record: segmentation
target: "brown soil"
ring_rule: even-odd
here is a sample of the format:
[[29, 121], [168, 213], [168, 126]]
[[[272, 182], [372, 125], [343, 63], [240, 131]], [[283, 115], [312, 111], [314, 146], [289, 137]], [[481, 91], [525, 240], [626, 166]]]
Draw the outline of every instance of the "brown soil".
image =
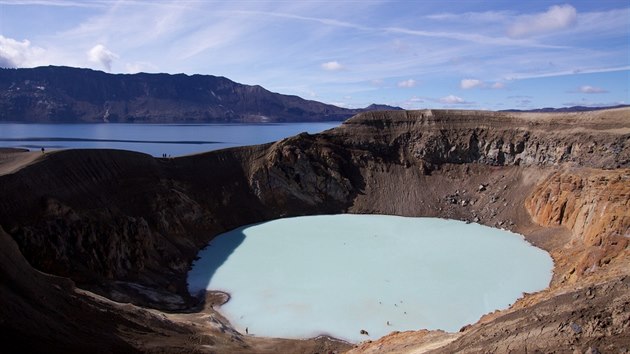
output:
[[273, 144], [225, 150], [173, 159], [156, 159], [143, 154], [106, 150], [75, 150], [32, 156], [0, 151], [0, 220], [2, 244], [0, 330], [7, 342], [38, 351], [86, 351], [314, 353], [343, 352], [352, 346], [327, 338], [296, 340], [260, 338], [235, 332], [211, 305], [225, 300], [220, 294], [200, 296], [186, 292], [186, 273], [200, 248], [217, 234], [241, 225], [285, 216], [347, 212], [443, 217], [477, 222], [522, 233], [532, 243], [550, 252], [557, 266], [550, 289], [522, 298], [509, 309], [489, 314], [456, 334], [423, 331], [398, 333], [353, 348], [352, 352], [586, 352], [622, 352], [630, 349], [629, 293], [630, 181], [630, 109], [620, 109], [581, 113], [557, 114], [525, 114], [460, 111], [375, 112], [357, 115], [338, 128], [316, 135], [303, 134]]
[[32, 163], [44, 155], [42, 152], [32, 152], [28, 150], [24, 149], [0, 148], [0, 176], [14, 172]]

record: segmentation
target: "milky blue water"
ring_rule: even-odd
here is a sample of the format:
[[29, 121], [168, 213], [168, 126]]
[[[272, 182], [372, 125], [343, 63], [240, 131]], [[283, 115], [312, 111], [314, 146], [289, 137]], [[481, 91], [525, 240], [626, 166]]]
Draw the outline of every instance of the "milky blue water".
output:
[[[338, 215], [286, 218], [240, 228], [216, 237], [200, 254], [188, 276], [189, 290], [193, 295], [204, 289], [225, 291], [231, 294], [231, 300], [219, 309], [238, 330], [260, 336], [292, 338], [306, 338], [326, 334], [352, 342], [378, 338], [396, 330], [439, 329], [456, 332], [464, 325], [476, 322], [483, 314], [508, 307], [525, 292], [534, 292], [546, 288], [551, 280], [553, 263], [548, 253], [529, 244], [521, 235], [476, 224], [433, 218], [413, 218], [378, 215]], [[362, 329], [368, 331], [369, 336], [359, 334]]]
[[261, 144], [275, 141], [304, 132], [317, 133], [338, 126], [341, 122], [325, 122], [321, 123], [277, 123], [255, 124], [34, 124], [0, 123], [0, 147], [20, 147], [38, 150], [43, 147], [47, 149], [88, 148], [106, 148], [136, 151], [158, 156], [165, 154], [176, 156], [184, 155], [237, 146]]

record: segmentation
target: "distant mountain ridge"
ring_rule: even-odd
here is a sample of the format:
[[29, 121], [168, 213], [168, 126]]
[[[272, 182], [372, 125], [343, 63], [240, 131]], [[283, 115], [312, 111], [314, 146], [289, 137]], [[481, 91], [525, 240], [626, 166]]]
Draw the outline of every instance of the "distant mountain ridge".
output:
[[548, 107], [535, 109], [525, 110], [511, 109], [505, 110], [501, 110], [501, 112], [547, 112], [551, 113], [558, 112], [556, 113], [567, 112], [573, 112], [592, 111], [617, 108], [630, 107], [630, 105], [622, 104], [612, 106], [599, 107], [579, 106], [573, 106], [569, 107], [557, 108]]
[[209, 75], [161, 74], [110, 74], [100, 71], [78, 68], [49, 66], [26, 69], [0, 69], [0, 122], [81, 123], [114, 122], [119, 123], [186, 123], [219, 122], [231, 123], [244, 122], [308, 122], [344, 120], [360, 112], [376, 110], [399, 110], [402, 108], [383, 105], [372, 105], [363, 109], [348, 109], [301, 98], [297, 96], [273, 93], [258, 85], [254, 86], [240, 84], [226, 78]]

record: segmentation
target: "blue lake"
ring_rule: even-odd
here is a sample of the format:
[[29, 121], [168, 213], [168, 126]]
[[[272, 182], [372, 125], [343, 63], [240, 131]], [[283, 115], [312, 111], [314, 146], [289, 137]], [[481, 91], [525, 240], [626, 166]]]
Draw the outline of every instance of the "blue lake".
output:
[[[353, 342], [381, 337], [392, 331], [439, 329], [455, 332], [465, 325], [476, 322], [483, 314], [508, 307], [526, 292], [534, 292], [546, 288], [551, 280], [553, 263], [548, 253], [529, 244], [521, 235], [480, 225], [435, 218], [415, 218], [380, 215], [359, 215], [343, 214], [288, 218], [242, 227], [219, 236], [201, 251], [188, 276], [189, 291], [195, 295], [206, 289], [223, 291], [231, 294], [231, 299], [218, 310], [227, 317], [236, 329], [253, 335], [289, 338], [306, 338], [326, 334]], [[360, 334], [363, 328], [369, 335]]]
[[323, 122], [321, 123], [277, 123], [255, 124], [90, 124], [34, 124], [0, 123], [0, 147], [20, 147], [37, 150], [41, 148], [50, 149], [89, 148], [104, 148], [128, 150], [141, 152], [156, 156], [164, 154], [178, 156], [231, 147], [266, 143], [275, 141], [304, 132], [317, 133], [338, 126], [342, 122]]

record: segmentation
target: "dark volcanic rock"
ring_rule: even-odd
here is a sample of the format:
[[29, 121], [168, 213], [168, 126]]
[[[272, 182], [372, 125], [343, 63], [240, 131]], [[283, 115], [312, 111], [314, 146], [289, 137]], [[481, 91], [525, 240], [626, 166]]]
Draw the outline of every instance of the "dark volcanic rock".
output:
[[[48, 353], [90, 352], [95, 353], [127, 352], [132, 353], [138, 351], [116, 335], [116, 323], [127, 327], [128, 323], [112, 312], [97, 308], [93, 302], [86, 298], [80, 298], [73, 295], [73, 284], [70, 280], [41, 273], [34, 270], [23, 257], [14, 241], [0, 228], [0, 277], [3, 285], [0, 289], [0, 297], [2, 301], [0, 308], [0, 337], [4, 343], [14, 343], [13, 348], [23, 352]], [[90, 325], [84, 324], [90, 321]]]
[[395, 107], [373, 105], [364, 109], [346, 109], [294, 96], [273, 93], [259, 86], [242, 85], [226, 78], [207, 75], [131, 74], [109, 74], [88, 69], [49, 66], [30, 69], [0, 69], [0, 121], [33, 122], [51, 123], [62, 122], [72, 123], [81, 122], [155, 123], [232, 122], [292, 122], [333, 121], [343, 120], [359, 112], [388, 109], [400, 109]]

